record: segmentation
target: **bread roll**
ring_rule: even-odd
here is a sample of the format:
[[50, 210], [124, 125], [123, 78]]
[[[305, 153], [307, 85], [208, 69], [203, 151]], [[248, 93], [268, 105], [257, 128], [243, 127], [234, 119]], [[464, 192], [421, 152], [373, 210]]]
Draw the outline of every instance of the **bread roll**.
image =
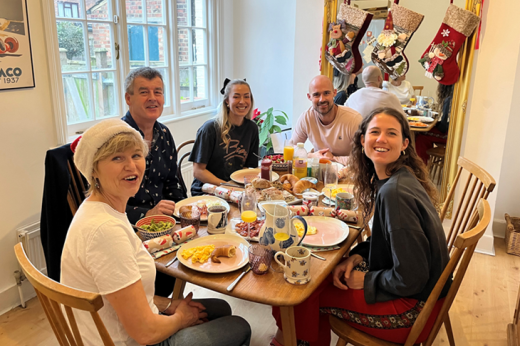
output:
[[304, 190], [316, 186], [309, 181], [307, 180], [300, 180], [294, 185], [293, 189], [293, 193], [298, 194], [302, 194]]
[[271, 183], [268, 180], [260, 178], [257, 178], [253, 179], [252, 182], [251, 182], [254, 188], [255, 187], [257, 189], [264, 189], [269, 188], [271, 187]]
[[235, 256], [236, 254], [236, 247], [233, 245], [224, 245], [226, 246], [221, 246], [214, 249], [211, 255], [211, 258], [212, 262], [217, 263], [221, 263], [221, 261], [217, 258], [220, 257], [226, 257], [230, 258]]

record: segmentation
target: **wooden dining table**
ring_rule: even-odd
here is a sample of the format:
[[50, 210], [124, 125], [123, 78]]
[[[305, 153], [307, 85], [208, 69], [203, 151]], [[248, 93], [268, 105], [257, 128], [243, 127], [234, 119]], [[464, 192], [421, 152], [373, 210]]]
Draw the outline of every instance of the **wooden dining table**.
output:
[[427, 123], [428, 126], [424, 127], [414, 127], [410, 126], [411, 142], [415, 149], [415, 137], [416, 133], [427, 132], [434, 128], [438, 121], [439, 117], [439, 115], [437, 115], [434, 119], [434, 121], [430, 123]]
[[[253, 302], [280, 307], [282, 326], [284, 333], [284, 344], [288, 346], [296, 346], [297, 342], [293, 307], [307, 299], [332, 271], [351, 247], [360, 234], [361, 221], [356, 224], [350, 224], [349, 233], [346, 240], [339, 244], [339, 250], [318, 252], [318, 256], [325, 257], [325, 262], [311, 256], [311, 281], [304, 285], [293, 285], [284, 280], [283, 272], [276, 272], [271, 268], [265, 275], [257, 275], [250, 271], [244, 276], [231, 292], [227, 292], [227, 287], [243, 272], [243, 268], [229, 273], [212, 274], [196, 271], [185, 266], [178, 261], [168, 267], [164, 265], [174, 258], [175, 252], [162, 257], [156, 260], [156, 267], [159, 271], [176, 278], [173, 295], [175, 299], [183, 297], [183, 293], [186, 282], [190, 283], [227, 295]], [[230, 203], [229, 219], [240, 217], [240, 211], [236, 204]], [[200, 226], [197, 237], [203, 237], [207, 235], [207, 226], [204, 222]], [[175, 225], [177, 230], [181, 225]]]

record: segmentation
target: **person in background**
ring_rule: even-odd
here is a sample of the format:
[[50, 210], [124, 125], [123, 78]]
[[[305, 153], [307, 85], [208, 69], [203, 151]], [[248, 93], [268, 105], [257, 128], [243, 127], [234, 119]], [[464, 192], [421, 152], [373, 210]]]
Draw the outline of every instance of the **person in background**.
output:
[[364, 117], [368, 116], [374, 109], [385, 107], [393, 108], [405, 115], [399, 100], [395, 95], [387, 91], [380, 89], [382, 88], [383, 78], [381, 72], [377, 66], [368, 66], [363, 70], [362, 77], [365, 87], [365, 88], [360, 89], [351, 95], [348, 99], [345, 105], [357, 111]]
[[210, 183], [218, 186], [223, 182], [228, 182], [232, 173], [245, 167], [258, 168], [259, 134], [258, 126], [251, 119], [254, 101], [250, 86], [245, 80], [226, 80], [221, 92], [224, 96], [224, 100], [220, 105], [216, 118], [205, 122], [198, 130], [193, 148], [188, 161], [193, 162], [194, 180], [191, 187], [192, 196], [203, 195], [202, 188], [204, 183]]
[[383, 81], [382, 89], [395, 95], [399, 99], [400, 103], [406, 105], [410, 103], [410, 98], [414, 97], [414, 92], [413, 87], [410, 82], [406, 80], [406, 74], [394, 80], [392, 79], [389, 81]]
[[[437, 194], [423, 163], [417, 156], [410, 142], [410, 130], [407, 119], [399, 112], [392, 108], [381, 108], [375, 110], [364, 119], [355, 135], [350, 165], [354, 180], [356, 198], [365, 222], [369, 220], [373, 212], [372, 236], [352, 249], [348, 258], [336, 266], [333, 272], [308, 299], [294, 308], [296, 335], [302, 345], [321, 346], [330, 345], [331, 334], [328, 315], [332, 314], [342, 319], [351, 326], [364, 332], [387, 341], [403, 344], [429, 296], [449, 261], [445, 235], [440, 218], [436, 210]], [[423, 330], [416, 343], [423, 343], [431, 330], [451, 284], [451, 278], [446, 283]], [[283, 339], [283, 332], [279, 329], [270, 344], [280, 346]], [[273, 308], [273, 314], [280, 329], [281, 323], [279, 308]]]
[[[353, 73], [347, 76], [340, 73], [334, 68], [334, 76], [333, 80], [334, 88], [338, 91], [334, 99], [334, 104], [343, 106], [350, 95], [351, 95], [359, 89], [357, 85], [358, 81], [357, 75]], [[338, 74], [336, 77], [336, 73]]]
[[361, 115], [357, 112], [347, 107], [336, 105], [333, 100], [336, 93], [332, 83], [328, 77], [321, 75], [312, 79], [309, 85], [309, 92], [306, 97], [312, 102], [311, 107], [300, 116], [293, 131], [291, 141], [294, 146], [300, 142], [304, 143], [308, 138], [313, 145], [315, 152], [308, 153], [308, 157], [325, 158], [329, 160], [339, 162], [346, 165], [351, 152], [354, 135], [362, 119]]
[[125, 100], [130, 109], [122, 119], [139, 132], [148, 144], [150, 150], [146, 160], [146, 172], [142, 183], [137, 193], [129, 199], [126, 210], [130, 222], [134, 224], [143, 217], [153, 215], [173, 215], [175, 208], [175, 202], [187, 197], [181, 192], [176, 174], [177, 170], [177, 153], [174, 140], [167, 126], [157, 121], [162, 114], [164, 103], [164, 85], [162, 77], [158, 70], [148, 67], [143, 67], [130, 72], [125, 81]]
[[[86, 131], [78, 143], [74, 157], [75, 165], [87, 179], [90, 185], [87, 199], [82, 203], [74, 217], [67, 234], [61, 261], [61, 284], [85, 291], [98, 293], [102, 296], [104, 305], [99, 311], [100, 317], [115, 345], [121, 346], [154, 345], [159, 346], [182, 345], [214, 346], [249, 345], [251, 328], [244, 319], [231, 315], [230, 305], [220, 299], [192, 300], [191, 292], [186, 298], [178, 300], [163, 298], [168, 304], [161, 313], [154, 302], [154, 282], [156, 270], [154, 261], [134, 231], [125, 213], [128, 199], [137, 193], [146, 174], [146, 160], [149, 148], [142, 138], [142, 134], [119, 119], [110, 119], [98, 123]], [[90, 313], [86, 311], [75, 311], [75, 317], [86, 345], [103, 345]]]
[[447, 142], [452, 99], [453, 95], [453, 85], [447, 85], [439, 84], [437, 90], [437, 97], [438, 103], [442, 108], [441, 118], [434, 127], [428, 132], [424, 132], [416, 133], [416, 150], [418, 155], [426, 165], [428, 162], [429, 156], [426, 152], [433, 147], [434, 144], [438, 144], [445, 145]]

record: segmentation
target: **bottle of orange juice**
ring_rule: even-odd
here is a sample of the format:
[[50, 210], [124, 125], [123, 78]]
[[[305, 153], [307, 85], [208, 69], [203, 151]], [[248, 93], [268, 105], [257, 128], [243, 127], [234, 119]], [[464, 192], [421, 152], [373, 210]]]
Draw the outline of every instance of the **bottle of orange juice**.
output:
[[303, 178], [307, 176], [307, 153], [304, 147], [304, 143], [298, 143], [296, 152], [294, 153], [293, 168], [293, 175], [297, 176], [299, 179]]

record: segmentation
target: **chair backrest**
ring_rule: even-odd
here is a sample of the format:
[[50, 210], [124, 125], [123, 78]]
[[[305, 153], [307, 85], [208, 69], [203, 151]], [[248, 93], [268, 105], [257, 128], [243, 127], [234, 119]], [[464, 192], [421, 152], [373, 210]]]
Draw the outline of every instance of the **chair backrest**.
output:
[[[61, 284], [47, 277], [37, 270], [29, 260], [23, 248], [22, 243], [17, 243], [14, 248], [17, 259], [23, 271], [35, 290], [58, 341], [61, 346], [82, 346], [83, 342], [73, 313], [72, 308], [90, 312], [104, 345], [109, 346], [113, 346], [114, 344], [99, 315], [98, 312], [104, 305], [100, 294], [88, 292], [74, 289]], [[61, 306], [62, 304], [67, 314], [68, 323], [64, 316]]]
[[445, 201], [440, 214], [441, 221], [443, 222], [456, 190], [457, 185], [461, 177], [462, 171], [467, 171], [468, 175], [466, 182], [459, 201], [453, 204], [453, 211], [455, 211], [449, 233], [447, 239], [448, 251], [452, 250], [455, 241], [458, 235], [474, 227], [478, 219], [476, 207], [478, 201], [482, 198], [487, 199], [490, 192], [494, 190], [496, 183], [493, 177], [483, 169], [469, 160], [463, 157], [459, 157], [457, 164], [459, 166], [457, 174]]
[[[180, 156], [178, 160], [177, 165], [177, 171], [176, 175], [178, 179], [181, 190], [182, 191], [184, 196], [187, 197], [187, 192], [188, 192], [184, 179], [182, 175], [182, 163], [184, 159], [188, 157], [191, 153], [191, 151], [189, 151]], [[181, 149], [187, 145], [194, 144], [196, 140], [189, 140], [180, 144], [177, 148], [177, 153], [180, 153]]]
[[453, 281], [431, 331], [426, 341], [422, 346], [431, 346], [455, 298], [478, 242], [483, 235], [491, 220], [491, 210], [488, 202], [484, 199], [480, 199], [477, 209], [479, 221], [473, 229], [457, 236], [454, 246], [455, 250], [451, 256], [450, 260], [436, 284], [419, 316], [414, 324], [406, 341], [405, 346], [412, 346], [420, 335], [431, 314], [440, 295], [448, 279], [453, 275]]
[[85, 187], [84, 178], [75, 165], [72, 159], [66, 161], [71, 179], [67, 195], [67, 200], [73, 216], [74, 216], [80, 205], [84, 201], [85, 197], [86, 188]]
[[418, 89], [419, 93], [418, 95], [422, 95], [422, 91], [424, 88], [424, 86], [412, 86], [413, 90], [414, 90], [414, 94], [417, 95], [416, 91], [417, 91]]

